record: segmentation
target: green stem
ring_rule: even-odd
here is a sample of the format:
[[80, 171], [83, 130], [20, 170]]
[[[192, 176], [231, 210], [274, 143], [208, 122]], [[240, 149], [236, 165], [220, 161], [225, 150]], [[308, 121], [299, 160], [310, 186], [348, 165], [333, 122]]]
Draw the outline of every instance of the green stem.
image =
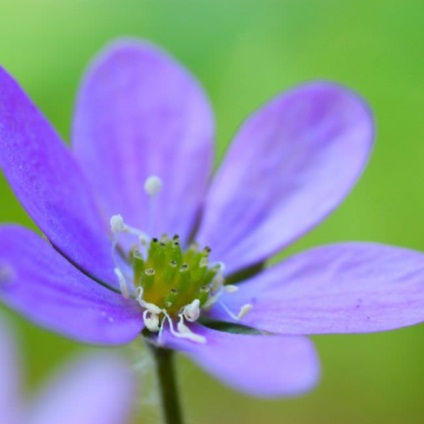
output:
[[175, 372], [173, 351], [155, 346], [149, 344], [155, 360], [159, 386], [162, 415], [165, 424], [183, 424], [182, 414], [178, 395]]

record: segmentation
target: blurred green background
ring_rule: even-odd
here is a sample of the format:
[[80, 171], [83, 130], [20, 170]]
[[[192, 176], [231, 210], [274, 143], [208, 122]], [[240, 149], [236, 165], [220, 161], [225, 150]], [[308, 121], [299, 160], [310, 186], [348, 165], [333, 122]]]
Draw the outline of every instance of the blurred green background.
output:
[[[424, 122], [423, 118], [424, 78], [424, 6], [421, 0], [362, 0], [332, 1], [294, 0], [269, 1], [231, 0], [159, 0], [155, 1], [69, 0], [35, 1], [3, 0], [0, 5], [0, 63], [15, 76], [67, 141], [74, 98], [84, 68], [91, 57], [106, 43], [117, 36], [130, 35], [146, 38], [164, 47], [191, 70], [205, 86], [216, 112], [219, 161], [240, 122], [251, 112], [276, 93], [302, 81], [319, 78], [335, 80], [355, 89], [370, 102], [377, 120], [377, 142], [371, 162], [359, 184], [339, 209], [322, 225], [289, 249], [289, 254], [312, 245], [345, 240], [370, 240], [404, 246], [424, 251], [424, 192], [420, 183], [424, 178]], [[313, 392], [301, 399], [272, 401], [253, 400], [225, 388], [183, 358], [179, 358], [179, 371], [183, 401], [189, 423], [315, 423], [424, 423], [424, 328], [416, 327], [382, 334], [315, 337], [322, 360], [323, 375], [321, 385]], [[29, 390], [34, 389], [49, 370], [74, 352], [86, 348], [34, 327], [7, 310], [20, 332]], [[4, 181], [0, 176], [0, 220], [33, 226]], [[155, 422], [155, 414], [146, 406], [140, 416], [144, 424]]]

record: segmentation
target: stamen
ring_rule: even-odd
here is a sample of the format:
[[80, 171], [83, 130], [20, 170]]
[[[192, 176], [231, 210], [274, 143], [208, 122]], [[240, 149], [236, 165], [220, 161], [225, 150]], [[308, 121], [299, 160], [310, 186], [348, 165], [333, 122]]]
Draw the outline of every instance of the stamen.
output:
[[125, 227], [125, 225], [122, 216], [119, 214], [115, 215], [113, 215], [110, 219], [110, 224], [112, 233], [115, 234], [119, 233], [124, 231]]
[[233, 293], [239, 290], [239, 287], [235, 285], [231, 285], [229, 284], [224, 286], [224, 290], [228, 293]]
[[118, 278], [120, 289], [122, 295], [125, 299], [129, 299], [130, 295], [128, 286], [125, 278], [121, 270], [117, 267], [115, 267], [114, 270], [115, 273]]
[[179, 321], [177, 325], [178, 332], [179, 336], [176, 337], [181, 337], [186, 338], [197, 343], [206, 343], [206, 338], [203, 336], [192, 332], [184, 323], [183, 317], [181, 313], [179, 316]]
[[148, 233], [152, 235], [154, 227], [155, 205], [155, 199], [162, 188], [163, 184], [162, 180], [158, 176], [152, 175], [146, 179], [144, 185], [144, 189], [150, 198], [149, 200], [148, 228]]
[[217, 293], [220, 292], [223, 286], [225, 281], [223, 275], [219, 272], [214, 278], [212, 281], [211, 288], [211, 289], [213, 293]]
[[210, 266], [213, 268], [215, 268], [219, 271], [217, 272], [223, 273], [225, 270], [225, 264], [222, 262], [218, 261], [219, 262], [212, 263]]
[[[136, 235], [139, 239], [141, 243], [142, 248], [144, 248], [148, 242], [149, 238], [142, 232], [125, 224], [124, 220], [120, 214], [116, 214], [118, 215], [113, 215], [110, 219], [110, 225], [112, 234], [113, 234], [111, 251], [113, 262], [114, 260], [115, 267], [120, 269], [121, 272], [124, 276], [124, 271], [122, 268], [117, 256], [117, 249], [120, 233], [126, 233]], [[134, 247], [131, 249], [134, 250]], [[142, 241], [145, 240], [145, 242]]]
[[246, 304], [242, 306], [237, 317], [239, 320], [243, 318], [253, 307], [251, 304]]
[[190, 304], [185, 306], [183, 310], [182, 314], [188, 321], [193, 322], [197, 321], [200, 315], [200, 300], [198, 299], [194, 299]]
[[112, 233], [118, 235], [121, 233], [127, 233], [139, 237], [141, 242], [145, 241], [149, 242], [150, 239], [145, 233], [138, 229], [130, 226], [124, 222], [123, 217], [119, 214], [111, 216], [110, 223]]
[[163, 184], [162, 180], [157, 176], [153, 175], [146, 179], [144, 186], [144, 189], [149, 196], [153, 197], [157, 195], [161, 190], [163, 185]]
[[217, 302], [225, 311], [231, 318], [238, 321], [244, 317], [253, 307], [251, 304], [246, 304], [242, 306], [238, 314], [239, 315], [235, 315], [223, 302]]
[[143, 320], [145, 325], [148, 330], [154, 332], [158, 332], [160, 329], [160, 323], [159, 316], [151, 311], [146, 309], [143, 313]]

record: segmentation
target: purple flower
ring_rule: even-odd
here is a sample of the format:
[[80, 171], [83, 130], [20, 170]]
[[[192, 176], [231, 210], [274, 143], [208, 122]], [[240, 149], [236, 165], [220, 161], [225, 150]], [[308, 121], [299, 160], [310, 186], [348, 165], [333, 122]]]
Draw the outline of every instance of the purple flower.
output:
[[316, 248], [261, 271], [262, 263], [323, 220], [344, 198], [360, 174], [369, 155], [373, 137], [373, 120], [367, 107], [359, 97], [343, 87], [327, 82], [308, 83], [276, 97], [246, 120], [238, 132], [219, 170], [211, 177], [214, 123], [207, 97], [190, 74], [166, 54], [149, 44], [126, 40], [111, 45], [95, 60], [85, 77], [77, 101], [70, 151], [12, 78], [2, 70], [0, 76], [0, 166], [20, 201], [46, 237], [14, 225], [0, 228], [0, 298], [11, 307], [41, 325], [82, 342], [114, 345], [129, 342], [142, 333], [148, 341], [181, 351], [224, 382], [237, 389], [258, 396], [296, 395], [313, 387], [319, 376], [319, 365], [313, 346], [305, 334], [383, 331], [422, 322], [424, 315], [424, 256], [413, 251], [375, 244], [347, 243]]
[[128, 417], [135, 397], [134, 393], [136, 386], [133, 375], [119, 358], [106, 354], [86, 355], [74, 360], [56, 374], [30, 402], [23, 402], [20, 384], [20, 372], [17, 362], [17, 352], [13, 337], [4, 321], [0, 320], [0, 422], [4, 424], [76, 424], [123, 424]]

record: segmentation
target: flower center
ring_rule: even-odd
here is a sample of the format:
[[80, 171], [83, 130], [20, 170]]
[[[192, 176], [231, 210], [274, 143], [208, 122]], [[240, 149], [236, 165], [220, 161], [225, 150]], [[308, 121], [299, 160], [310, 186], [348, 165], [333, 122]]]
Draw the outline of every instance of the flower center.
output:
[[[196, 342], [202, 343], [206, 341], [203, 336], [193, 333], [185, 322], [196, 322], [201, 314], [202, 309], [206, 309], [216, 302], [234, 319], [239, 319], [251, 309], [251, 305], [244, 305], [236, 316], [218, 299], [224, 291], [235, 292], [238, 287], [224, 284], [222, 263], [209, 264], [210, 247], [201, 248], [194, 242], [185, 249], [181, 248], [179, 236], [175, 235], [171, 238], [167, 235], [152, 239], [141, 231], [125, 224], [121, 215], [113, 215], [110, 220], [111, 230], [113, 235], [112, 244], [112, 253], [115, 263], [115, 273], [118, 279], [122, 295], [126, 298], [134, 298], [143, 309], [143, 319], [146, 329], [152, 332], [158, 332], [158, 344], [160, 340], [164, 325], [167, 321], [171, 332], [176, 337], [186, 338]], [[153, 176], [146, 179], [145, 190], [151, 199], [150, 206], [151, 211], [148, 228], [152, 228], [154, 204], [154, 197], [159, 193], [163, 182], [157, 177]], [[123, 263], [122, 250], [117, 246], [121, 232], [137, 236], [137, 243]], [[127, 267], [128, 262], [132, 268], [132, 273], [129, 273]]]
[[184, 307], [198, 300], [198, 307], [201, 308], [206, 305], [211, 293], [217, 290], [221, 281], [221, 264], [209, 265], [208, 258], [210, 250], [207, 246], [201, 250], [197, 244], [193, 244], [185, 251], [180, 247], [179, 237], [175, 235], [172, 239], [164, 234], [160, 239], [152, 238], [147, 253], [146, 260], [139, 250], [133, 250], [130, 255], [133, 268], [133, 276], [135, 288], [141, 288], [143, 300], [165, 310], [172, 317], [177, 317]]

